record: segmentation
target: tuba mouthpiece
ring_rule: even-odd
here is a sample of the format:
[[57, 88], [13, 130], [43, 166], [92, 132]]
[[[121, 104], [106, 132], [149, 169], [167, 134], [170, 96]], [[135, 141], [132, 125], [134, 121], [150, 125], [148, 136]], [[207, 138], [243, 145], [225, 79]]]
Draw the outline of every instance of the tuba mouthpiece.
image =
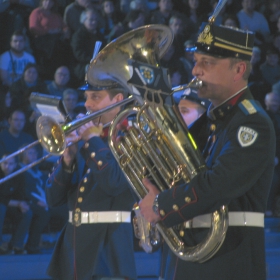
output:
[[188, 87], [194, 89], [198, 89], [202, 87], [203, 85], [203, 84], [202, 80], [198, 79], [199, 78], [194, 78], [194, 80], [193, 78], [187, 86]]

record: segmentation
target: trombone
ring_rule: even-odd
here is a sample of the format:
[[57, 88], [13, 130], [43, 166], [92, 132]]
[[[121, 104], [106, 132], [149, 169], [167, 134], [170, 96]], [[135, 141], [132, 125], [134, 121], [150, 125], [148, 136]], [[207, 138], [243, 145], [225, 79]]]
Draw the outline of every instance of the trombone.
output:
[[[70, 133], [86, 123], [101, 116], [105, 113], [117, 107], [125, 105], [135, 100], [133, 96], [129, 96], [129, 97], [121, 101], [106, 107], [96, 112], [90, 113], [83, 117], [61, 125], [55, 120], [51, 117], [46, 115], [40, 116], [36, 124], [36, 129], [38, 140], [37, 140], [17, 151], [0, 160], [0, 164], [5, 161], [11, 158], [40, 143], [43, 147], [48, 153], [48, 154], [43, 157], [5, 177], [0, 180], [0, 185], [10, 179], [22, 173], [45, 160], [53, 155], [57, 156], [63, 154], [66, 148], [74, 144], [75, 143], [69, 143], [67, 146], [66, 139], [66, 135]], [[106, 123], [103, 127], [110, 125], [110, 123]]]

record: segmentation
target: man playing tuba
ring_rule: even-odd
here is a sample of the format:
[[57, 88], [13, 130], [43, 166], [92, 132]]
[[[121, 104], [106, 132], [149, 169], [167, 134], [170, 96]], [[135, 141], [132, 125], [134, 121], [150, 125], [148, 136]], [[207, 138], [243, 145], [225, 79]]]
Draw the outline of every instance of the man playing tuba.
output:
[[[275, 137], [272, 123], [263, 109], [253, 98], [248, 88], [247, 83], [250, 70], [250, 60], [255, 36], [251, 32], [219, 26], [207, 22], [202, 27], [194, 51], [195, 63], [192, 74], [202, 81], [202, 86], [198, 91], [198, 97], [211, 100], [211, 104], [207, 112], [198, 119], [190, 130], [197, 142], [204, 143], [203, 153], [207, 166], [207, 170], [201, 172], [186, 184], [169, 189], [159, 193], [158, 188], [147, 179], [142, 180], [149, 192], [139, 203], [141, 212], [149, 222], [156, 223], [160, 221], [167, 227], [171, 227], [184, 223], [184, 229], [180, 234], [188, 244], [197, 244], [205, 237], [211, 225], [211, 213], [223, 205], [228, 205], [229, 215], [229, 225], [224, 242], [219, 250], [212, 258], [201, 264], [195, 262], [183, 261], [170, 251], [164, 280], [174, 280], [190, 279], [194, 280], [209, 279], [222, 280], [226, 279], [237, 280], [266, 280], [264, 233], [264, 215], [274, 168], [275, 144]], [[202, 140], [200, 136], [206, 128], [209, 134]], [[198, 121], [200, 126], [195, 126]]]

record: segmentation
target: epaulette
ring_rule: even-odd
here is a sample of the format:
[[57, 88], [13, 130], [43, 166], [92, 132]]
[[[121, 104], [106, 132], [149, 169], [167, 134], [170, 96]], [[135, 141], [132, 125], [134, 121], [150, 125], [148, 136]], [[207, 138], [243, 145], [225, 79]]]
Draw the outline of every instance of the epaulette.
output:
[[258, 105], [256, 104], [254, 100], [250, 100], [246, 99], [244, 100], [238, 104], [238, 106], [245, 115], [249, 115], [257, 113], [258, 109]]

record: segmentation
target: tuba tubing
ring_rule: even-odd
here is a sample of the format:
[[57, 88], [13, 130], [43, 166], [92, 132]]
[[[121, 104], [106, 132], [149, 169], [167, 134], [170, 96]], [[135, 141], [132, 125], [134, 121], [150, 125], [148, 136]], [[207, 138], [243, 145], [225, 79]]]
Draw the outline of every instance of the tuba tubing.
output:
[[[109, 145], [114, 155], [132, 188], [140, 200], [148, 193], [141, 180], [146, 176], [150, 178], [159, 186], [161, 186], [161, 191], [172, 187], [177, 183], [187, 183], [200, 172], [206, 169], [204, 162], [192, 138], [187, 129], [182, 122], [178, 122], [174, 125], [177, 114], [173, 107], [158, 107], [152, 110], [149, 105], [145, 104], [142, 107], [138, 106], [130, 107], [119, 113], [112, 123], [109, 129]], [[180, 235], [180, 229], [175, 228], [168, 228], [161, 222], [156, 223], [156, 227], [165, 241], [174, 254], [183, 260], [202, 263], [208, 260], [218, 251], [224, 240], [228, 225], [228, 215], [227, 206], [222, 205], [220, 209], [212, 213], [212, 224], [205, 239], [200, 243], [195, 246], [189, 247], [186, 245]], [[135, 135], [135, 127], [129, 128], [125, 136], [117, 139], [118, 131], [116, 125], [128, 117], [136, 114], [136, 126], [139, 136]], [[168, 153], [164, 153], [165, 161], [154, 151], [168, 151]], [[149, 126], [150, 134], [143, 128]], [[170, 145], [171, 142], [180, 145], [175, 147]], [[174, 168], [174, 162], [178, 162], [175, 169]], [[165, 173], [166, 168], [170, 170]], [[165, 134], [160, 132], [165, 130]], [[155, 167], [159, 171], [155, 172]], [[157, 137], [157, 141], [153, 140]]]

